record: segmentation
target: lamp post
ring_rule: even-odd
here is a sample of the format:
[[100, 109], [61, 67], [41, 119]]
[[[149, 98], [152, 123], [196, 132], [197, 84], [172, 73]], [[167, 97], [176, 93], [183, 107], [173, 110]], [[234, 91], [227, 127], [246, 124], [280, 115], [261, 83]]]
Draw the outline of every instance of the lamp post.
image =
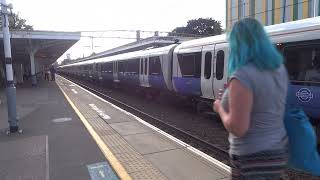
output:
[[8, 112], [8, 116], [9, 130], [6, 132], [8, 133], [23, 132], [19, 130], [17, 117], [16, 108], [16, 88], [14, 84], [12, 62], [11, 50], [10, 37], [9, 27], [8, 14], [8, 8], [13, 8], [6, 4], [6, 0], [1, 0], [1, 4], [2, 26], [3, 37], [4, 49], [5, 58], [6, 76], [6, 92], [7, 100]]

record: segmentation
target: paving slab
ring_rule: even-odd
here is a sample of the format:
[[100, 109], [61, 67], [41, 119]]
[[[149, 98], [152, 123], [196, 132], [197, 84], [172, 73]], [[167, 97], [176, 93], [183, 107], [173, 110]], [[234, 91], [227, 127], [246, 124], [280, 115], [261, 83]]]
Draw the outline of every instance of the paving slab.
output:
[[26, 179], [45, 180], [49, 174], [47, 174], [48, 166], [47, 157], [48, 159], [48, 150], [46, 146], [48, 142], [47, 141], [47, 136], [43, 135], [41, 136], [37, 136], [16, 140], [5, 142], [0, 143], [0, 178], [2, 180]]
[[122, 123], [116, 123], [110, 124], [111, 127], [117, 131], [120, 135], [124, 136], [128, 135], [144, 133], [153, 131], [150, 129], [149, 129], [140, 123], [138, 122], [124, 122]]
[[158, 135], [152, 132], [148, 133], [137, 134], [129, 135], [123, 137], [129, 142], [130, 146], [131, 145], [141, 154], [143, 155], [148, 154], [165, 151], [171, 150], [179, 148], [179, 146], [177, 145], [175, 145], [171, 142], [167, 140], [162, 138]]
[[206, 180], [219, 179], [224, 178], [224, 175], [212, 169], [205, 164], [200, 161], [189, 153], [181, 149], [171, 150], [152, 154], [144, 155], [144, 156], [160, 169], [169, 179], [180, 180]]
[[132, 122], [133, 120], [129, 118], [123, 118], [119, 117], [115, 118], [113, 118], [117, 116], [115, 115], [110, 115], [111, 117], [111, 119], [106, 119], [105, 121], [110, 124], [116, 123], [127, 122]]

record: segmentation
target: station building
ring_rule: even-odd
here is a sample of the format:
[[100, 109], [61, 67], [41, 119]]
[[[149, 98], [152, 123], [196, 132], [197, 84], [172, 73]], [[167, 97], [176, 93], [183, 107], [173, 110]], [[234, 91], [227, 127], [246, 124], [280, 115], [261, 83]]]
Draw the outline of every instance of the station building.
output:
[[251, 17], [255, 18], [261, 22], [264, 26], [270, 25], [293, 21], [318, 16], [320, 15], [319, 7], [320, 5], [319, 0], [226, 0], [226, 29], [229, 30], [235, 22], [246, 17]]

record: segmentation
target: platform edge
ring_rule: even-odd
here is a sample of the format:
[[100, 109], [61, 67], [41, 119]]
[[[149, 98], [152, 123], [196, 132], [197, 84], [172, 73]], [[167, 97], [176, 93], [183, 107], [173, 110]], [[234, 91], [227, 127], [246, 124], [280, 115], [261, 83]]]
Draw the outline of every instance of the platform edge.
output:
[[93, 128], [83, 115], [81, 113], [71, 100], [58, 83], [57, 84], [60, 90], [63, 94], [68, 102], [74, 110], [82, 122], [93, 138], [104, 155], [105, 157], [111, 165], [112, 167], [116, 172], [120, 179], [125, 180], [132, 180], [132, 179], [121, 164], [116, 158], [111, 151], [103, 141], [99, 135], [95, 132]]

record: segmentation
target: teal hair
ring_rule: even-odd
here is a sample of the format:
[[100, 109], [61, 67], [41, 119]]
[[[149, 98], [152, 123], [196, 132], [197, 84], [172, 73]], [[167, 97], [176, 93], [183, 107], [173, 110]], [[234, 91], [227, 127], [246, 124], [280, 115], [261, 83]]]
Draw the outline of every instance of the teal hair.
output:
[[229, 40], [230, 52], [228, 66], [228, 72], [230, 76], [237, 70], [243, 66], [249, 63], [253, 63], [258, 69], [263, 70], [273, 70], [278, 68], [283, 62], [283, 58], [282, 56], [271, 42], [268, 37], [261, 24], [256, 20], [252, 18], [246, 18], [235, 23], [231, 32], [229, 35]]

